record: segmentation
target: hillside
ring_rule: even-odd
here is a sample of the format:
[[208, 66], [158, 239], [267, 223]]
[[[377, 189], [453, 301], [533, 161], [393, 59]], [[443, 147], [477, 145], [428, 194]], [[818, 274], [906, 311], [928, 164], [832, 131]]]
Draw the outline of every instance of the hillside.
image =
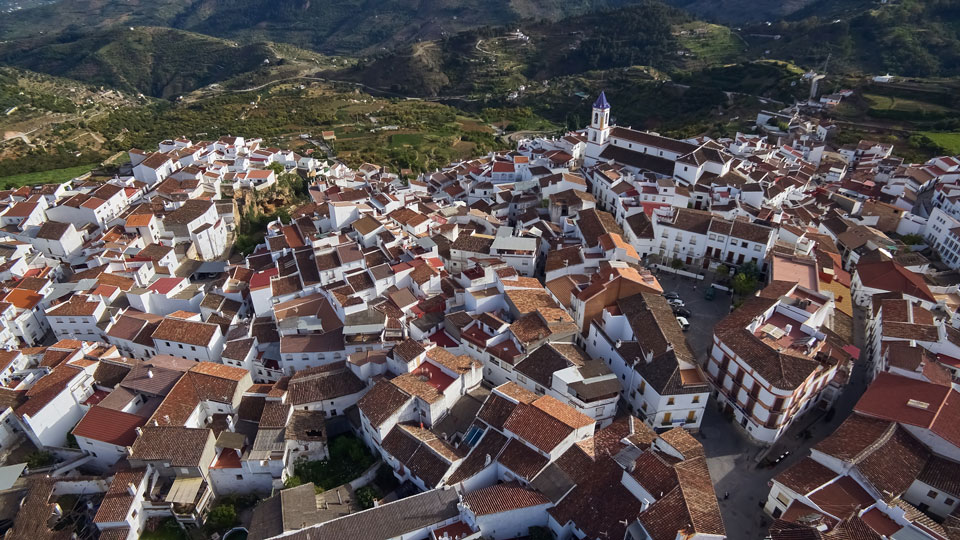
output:
[[216, 82], [222, 82], [239, 75], [269, 70], [275, 65], [284, 61], [270, 44], [262, 42], [242, 45], [198, 34], [165, 28], [145, 27], [132, 27], [117, 31], [89, 34], [67, 41], [59, 41], [31, 48], [18, 42], [0, 46], [0, 62], [25, 69], [73, 79], [89, 84], [102, 85], [155, 97], [170, 98]]
[[[414, 96], [458, 95], [501, 97], [524, 86], [562, 76], [590, 71], [643, 65], [662, 70], [681, 68], [685, 60], [676, 53], [687, 43], [694, 44], [691, 35], [681, 35], [681, 27], [693, 23], [685, 13], [651, 0], [644, 0], [630, 6], [572, 17], [556, 22], [542, 22], [520, 26], [523, 37], [514, 34], [515, 27], [487, 28], [459, 33], [434, 42], [419, 43], [376, 56], [337, 76]], [[728, 30], [722, 40], [730, 41]]]
[[820, 66], [830, 57], [829, 71], [864, 74], [889, 72], [896, 75], [928, 77], [960, 75], [960, 3], [955, 0], [902, 0], [881, 5], [848, 0], [826, 12], [809, 7], [795, 15], [810, 15], [798, 20], [784, 21], [770, 25], [764, 24], [744, 27], [742, 33], [758, 55], [768, 51], [771, 57], [787, 60], [806, 66]]
[[524, 19], [549, 20], [632, 3], [633, 0], [467, 0], [328, 0], [321, 2], [306, 0], [155, 0], [149, 3], [138, 0], [61, 0], [57, 2], [15, 12], [0, 19], [0, 40], [34, 40], [37, 36], [36, 28], [42, 24], [44, 36], [74, 35], [85, 32], [134, 25], [165, 26], [236, 40], [285, 42], [327, 53], [345, 54], [440, 38], [444, 35], [482, 26], [508, 24]]

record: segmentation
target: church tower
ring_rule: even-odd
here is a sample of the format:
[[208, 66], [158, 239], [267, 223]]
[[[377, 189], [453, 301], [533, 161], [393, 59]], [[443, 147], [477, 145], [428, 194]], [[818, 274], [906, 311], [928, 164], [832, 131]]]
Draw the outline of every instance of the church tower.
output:
[[592, 108], [592, 119], [588, 131], [588, 141], [598, 145], [602, 145], [606, 143], [610, 132], [609, 118], [610, 112], [610, 106], [603, 91], [602, 91]]

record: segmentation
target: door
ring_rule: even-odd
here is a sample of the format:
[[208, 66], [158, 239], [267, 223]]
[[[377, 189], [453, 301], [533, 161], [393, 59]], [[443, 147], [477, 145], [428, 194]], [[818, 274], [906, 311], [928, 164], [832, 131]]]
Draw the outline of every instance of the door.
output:
[[737, 263], [738, 265], [743, 264], [744, 260], [744, 256], [743, 254], [739, 254]]
[[696, 420], [696, 412], [695, 410], [691, 410], [690, 412], [689, 410], [687, 417], [686, 422], [691, 423], [695, 422]]

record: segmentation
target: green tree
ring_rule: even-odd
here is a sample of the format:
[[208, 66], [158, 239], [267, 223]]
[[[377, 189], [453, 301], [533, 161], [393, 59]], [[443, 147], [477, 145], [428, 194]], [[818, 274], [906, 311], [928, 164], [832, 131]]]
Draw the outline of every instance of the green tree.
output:
[[207, 519], [206, 525], [209, 531], [222, 531], [234, 526], [238, 522], [235, 507], [231, 504], [221, 504], [212, 509]]
[[675, 269], [679, 269], [683, 267], [684, 264], [682, 260], [678, 258], [674, 258], [671, 262], [671, 267]]
[[52, 453], [44, 451], [36, 451], [27, 456], [27, 466], [32, 469], [45, 467], [53, 464], [55, 460]]
[[749, 274], [740, 272], [735, 275], [732, 282], [732, 288], [738, 295], [745, 296], [749, 295], [756, 291], [758, 284], [757, 278]]
[[284, 173], [285, 169], [284, 165], [278, 162], [273, 162], [267, 166], [267, 169], [271, 170], [278, 176]]
[[368, 509], [374, 507], [374, 501], [380, 497], [380, 494], [376, 488], [372, 486], [365, 486], [358, 489], [355, 493], [358, 503], [362, 509]]
[[912, 246], [915, 245], [923, 244], [924, 240], [921, 235], [913, 234], [902, 235], [901, 239], [904, 244]]
[[730, 268], [728, 266], [724, 265], [720, 265], [716, 270], [715, 272], [718, 277], [724, 278], [728, 277], [730, 272]]

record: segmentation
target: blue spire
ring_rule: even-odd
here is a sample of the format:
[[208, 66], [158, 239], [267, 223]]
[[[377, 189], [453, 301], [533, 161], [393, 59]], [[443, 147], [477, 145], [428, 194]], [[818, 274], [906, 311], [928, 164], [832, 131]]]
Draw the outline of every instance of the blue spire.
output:
[[601, 93], [596, 101], [593, 105], [593, 109], [610, 109], [610, 106], [606, 98], [604, 90]]

